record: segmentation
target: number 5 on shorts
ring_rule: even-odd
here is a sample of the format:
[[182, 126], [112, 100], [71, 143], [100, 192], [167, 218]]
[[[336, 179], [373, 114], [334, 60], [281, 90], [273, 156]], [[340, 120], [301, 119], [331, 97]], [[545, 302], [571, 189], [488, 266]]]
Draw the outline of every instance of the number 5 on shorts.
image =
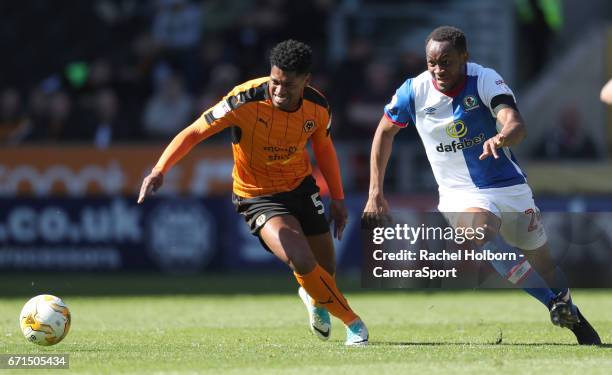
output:
[[318, 208], [317, 214], [324, 214], [325, 211], [323, 202], [321, 201], [320, 196], [318, 192], [314, 193], [310, 196], [312, 200], [315, 207], [316, 208]]

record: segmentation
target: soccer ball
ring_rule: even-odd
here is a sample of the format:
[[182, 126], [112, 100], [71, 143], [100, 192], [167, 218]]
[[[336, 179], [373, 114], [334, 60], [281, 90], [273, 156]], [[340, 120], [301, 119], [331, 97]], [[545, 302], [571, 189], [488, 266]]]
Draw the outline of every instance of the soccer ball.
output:
[[21, 311], [19, 321], [22, 332], [27, 340], [38, 345], [47, 346], [56, 344], [62, 340], [67, 334], [70, 328], [71, 322], [71, 317], [69, 309], [61, 299], [52, 295], [37, 295], [32, 298], [26, 303]]

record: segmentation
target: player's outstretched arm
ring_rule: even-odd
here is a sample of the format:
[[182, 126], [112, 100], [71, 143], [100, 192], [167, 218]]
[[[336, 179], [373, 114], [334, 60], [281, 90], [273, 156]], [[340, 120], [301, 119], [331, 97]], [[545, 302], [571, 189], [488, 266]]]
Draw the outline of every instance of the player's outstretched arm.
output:
[[163, 175], [175, 164], [183, 157], [199, 142], [207, 136], [206, 132], [202, 131], [202, 127], [200, 123], [201, 118], [186, 128], [177, 135], [174, 138], [166, 148], [150, 174], [143, 180], [138, 199], [139, 204], [143, 202], [147, 196], [151, 195], [157, 191], [163, 184]]
[[384, 180], [386, 168], [392, 151], [392, 145], [395, 135], [399, 132], [400, 128], [394, 124], [384, 115], [380, 121], [374, 136], [371, 150], [370, 167], [370, 177], [369, 196], [364, 211], [363, 217], [366, 219], [379, 217], [388, 215], [389, 209], [386, 199], [384, 197]]
[[526, 128], [523, 120], [520, 114], [516, 109], [509, 107], [504, 107], [497, 112], [497, 119], [502, 126], [502, 128], [498, 134], [484, 142], [483, 147], [483, 153], [478, 157], [481, 161], [492, 155], [496, 159], [500, 158], [496, 149], [503, 147], [508, 147], [516, 145], [523, 141], [526, 136]]

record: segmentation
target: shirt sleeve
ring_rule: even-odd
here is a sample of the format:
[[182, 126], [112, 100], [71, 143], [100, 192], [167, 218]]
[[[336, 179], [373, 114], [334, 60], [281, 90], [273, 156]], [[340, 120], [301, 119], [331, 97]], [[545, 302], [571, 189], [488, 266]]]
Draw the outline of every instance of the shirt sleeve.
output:
[[228, 95], [219, 102], [213, 107], [204, 112], [201, 118], [204, 120], [202, 125], [209, 128], [213, 133], [213, 134], [222, 130], [231, 125], [232, 123], [234, 113], [228, 99], [229, 95]]
[[190, 125], [177, 134], [164, 151], [153, 169], [162, 173], [167, 173], [169, 169], [185, 156], [196, 144], [219, 132], [232, 124], [235, 114], [230, 108], [226, 98], [225, 98], [212, 108], [207, 111]]
[[404, 127], [415, 124], [414, 96], [412, 85], [412, 79], [408, 79], [402, 86], [396, 90], [396, 92], [389, 103], [384, 107], [384, 115], [397, 126]]
[[319, 123], [325, 126], [318, 126], [313, 133], [310, 139], [315, 142], [323, 142], [330, 141], [330, 135], [332, 120], [332, 116], [331, 111], [327, 110], [325, 111], [321, 111], [321, 114], [319, 116]]
[[500, 95], [506, 95], [512, 97], [516, 103], [516, 100], [512, 91], [502, 78], [495, 70], [488, 68], [483, 68], [482, 72], [479, 74], [477, 86], [479, 95], [489, 109], [493, 117], [497, 117], [493, 111], [492, 99]]
[[313, 151], [318, 165], [327, 183], [332, 199], [344, 199], [344, 195], [339, 163], [335, 149], [330, 134], [332, 118], [330, 111], [324, 111], [320, 118], [321, 124], [326, 124], [316, 129], [311, 138]]

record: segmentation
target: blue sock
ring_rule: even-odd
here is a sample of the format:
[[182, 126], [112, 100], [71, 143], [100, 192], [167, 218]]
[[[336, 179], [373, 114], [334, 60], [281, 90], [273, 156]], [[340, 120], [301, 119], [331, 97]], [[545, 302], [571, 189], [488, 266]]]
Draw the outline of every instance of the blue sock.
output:
[[512, 283], [520, 287], [542, 303], [548, 308], [556, 295], [551, 289], [545, 281], [530, 264], [520, 251], [509, 245], [498, 235], [495, 239], [482, 246], [482, 249], [488, 249], [494, 252], [515, 253], [517, 260], [491, 261], [490, 263], [500, 275]]

